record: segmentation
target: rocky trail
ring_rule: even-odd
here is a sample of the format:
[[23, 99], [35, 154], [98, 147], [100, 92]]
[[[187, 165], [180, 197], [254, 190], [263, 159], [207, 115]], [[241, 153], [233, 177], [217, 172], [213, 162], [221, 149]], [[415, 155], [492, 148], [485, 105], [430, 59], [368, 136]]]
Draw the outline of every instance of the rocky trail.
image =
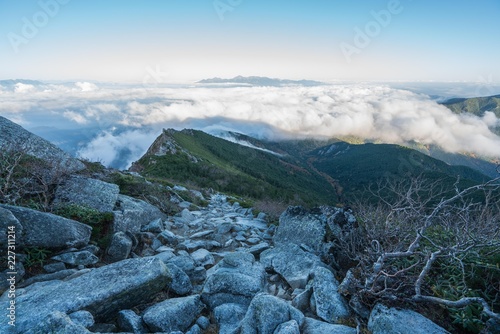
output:
[[[167, 216], [155, 207], [143, 201], [119, 194], [117, 185], [75, 175], [59, 188], [55, 202], [83, 205], [103, 211], [112, 211], [114, 216], [113, 235], [107, 250], [89, 243], [91, 227], [66, 218], [19, 207], [0, 205], [0, 229], [16, 226], [19, 245], [62, 249], [43, 267], [45, 272], [23, 279], [22, 255], [16, 266], [15, 326], [10, 325], [8, 316], [1, 319], [0, 333], [168, 333], [172, 334], [221, 333], [315, 334], [330, 333], [357, 333], [353, 312], [366, 315], [371, 333], [446, 333], [446, 331], [413, 311], [391, 309], [379, 304], [372, 310], [348, 300], [339, 292], [342, 288], [327, 260], [332, 256], [327, 236], [356, 222], [351, 212], [336, 208], [325, 208], [313, 213], [298, 207], [291, 207], [281, 215], [279, 226], [268, 225], [265, 213], [254, 215], [251, 209], [242, 207], [221, 194], [212, 194], [207, 207], [195, 208], [191, 203], [173, 198], [184, 209], [176, 216]], [[2, 273], [0, 309], [8, 309], [13, 299], [9, 297], [8, 270]], [[409, 321], [416, 326], [407, 327]], [[195, 196], [204, 196], [194, 191]]]

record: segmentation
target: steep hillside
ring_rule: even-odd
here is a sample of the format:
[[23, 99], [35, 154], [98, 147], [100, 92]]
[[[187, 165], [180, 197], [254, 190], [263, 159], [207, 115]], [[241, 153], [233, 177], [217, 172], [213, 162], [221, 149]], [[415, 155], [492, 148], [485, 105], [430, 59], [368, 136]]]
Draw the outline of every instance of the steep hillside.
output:
[[356, 145], [334, 140], [328, 141], [303, 140], [275, 142], [266, 142], [235, 133], [230, 133], [230, 141], [195, 130], [164, 130], [142, 158], [132, 166], [131, 170], [153, 178], [159, 178], [194, 186], [216, 190], [253, 198], [278, 200], [286, 203], [327, 204], [345, 203], [357, 196], [363, 195], [368, 186], [386, 180], [402, 179], [419, 176], [432, 180], [438, 180], [451, 189], [459, 176], [463, 186], [482, 182], [489, 177], [470, 168], [462, 166], [452, 166], [414, 150], [395, 145], [381, 144], [364, 144]]
[[493, 96], [486, 97], [464, 98], [454, 98], [442, 103], [442, 104], [450, 109], [456, 113], [463, 113], [465, 112], [480, 116], [483, 116], [486, 111], [490, 111], [494, 113], [498, 117], [500, 117], [500, 95]]
[[324, 178], [310, 170], [298, 160], [252, 148], [244, 146], [194, 130], [177, 131], [173, 130], [164, 130], [147, 152], [139, 161], [133, 164], [131, 170], [141, 172], [144, 176], [162, 178], [197, 186], [259, 199], [269, 198], [286, 202], [323, 203], [335, 203], [335, 189], [324, 182]]
[[485, 181], [488, 177], [468, 167], [462, 166], [452, 166], [412, 149], [390, 144], [370, 144], [354, 145], [342, 142], [326, 146], [312, 151], [308, 156], [311, 165], [319, 171], [331, 176], [337, 180], [348, 199], [354, 196], [362, 196], [368, 186], [387, 180], [396, 180], [420, 176], [431, 181], [440, 181], [443, 186], [451, 189], [459, 176], [461, 180], [461, 187]]

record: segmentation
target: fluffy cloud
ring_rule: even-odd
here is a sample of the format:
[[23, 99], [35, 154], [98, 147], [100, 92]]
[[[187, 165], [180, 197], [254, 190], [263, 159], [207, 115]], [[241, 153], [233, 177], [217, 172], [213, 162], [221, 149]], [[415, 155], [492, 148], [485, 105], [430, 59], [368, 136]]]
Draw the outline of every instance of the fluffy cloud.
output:
[[[490, 111], [482, 117], [454, 114], [425, 95], [378, 85], [339, 85], [308, 87], [243, 87], [221, 88], [194, 87], [160, 88], [138, 88], [96, 87], [86, 83], [76, 83], [85, 93], [85, 97], [70, 87], [52, 87], [52, 92], [42, 91], [32, 94], [17, 95], [10, 100], [8, 95], [0, 103], [0, 111], [12, 108], [28, 119], [31, 113], [46, 113], [89, 126], [99, 126], [103, 132], [79, 151], [81, 155], [90, 158], [97, 158], [112, 164], [126, 151], [127, 162], [137, 159], [147, 148], [163, 128], [173, 127], [177, 128], [190, 127], [214, 131], [219, 128], [262, 137], [288, 138], [357, 136], [382, 142], [401, 144], [412, 141], [428, 144], [435, 144], [450, 152], [470, 152], [492, 157], [500, 157], [500, 138], [491, 130], [500, 125], [500, 120]], [[114, 125], [128, 131], [114, 132], [108, 130]]]
[[35, 87], [33, 85], [29, 84], [18, 83], [16, 84], [15, 85], [15, 92], [18, 93], [29, 93], [35, 91]]
[[116, 133], [112, 131], [104, 131], [78, 152], [79, 156], [94, 161], [99, 161], [105, 165], [110, 166], [114, 166], [124, 168], [129, 166], [141, 156], [153, 142], [157, 135], [156, 133], [137, 130], [133, 130], [120, 133]]
[[98, 88], [95, 84], [87, 82], [76, 82], [75, 85], [76, 86], [81, 89], [82, 92], [91, 92], [97, 90], [98, 90]]
[[85, 118], [85, 117], [78, 113], [71, 111], [67, 111], [63, 113], [63, 115], [64, 117], [79, 124], [86, 124], [90, 122]]

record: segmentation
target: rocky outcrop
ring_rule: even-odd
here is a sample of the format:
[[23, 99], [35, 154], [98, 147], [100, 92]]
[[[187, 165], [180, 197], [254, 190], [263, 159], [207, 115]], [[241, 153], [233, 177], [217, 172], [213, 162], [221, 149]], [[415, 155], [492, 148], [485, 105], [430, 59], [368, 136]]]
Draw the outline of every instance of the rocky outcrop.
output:
[[126, 232], [137, 233], [141, 231], [141, 226], [147, 225], [151, 222], [158, 219], [164, 219], [167, 217], [158, 208], [144, 201], [123, 195], [118, 195], [116, 206], [113, 212], [114, 214], [114, 219], [113, 232]]
[[222, 261], [218, 265], [215, 271], [207, 280], [203, 288], [202, 297], [203, 301], [212, 309], [220, 305], [227, 303], [235, 303], [247, 306], [258, 292], [263, 291], [265, 274], [263, 266], [257, 262], [252, 254], [240, 252], [242, 253], [234, 253], [226, 255]]
[[49, 249], [55, 249], [85, 246], [89, 242], [92, 228], [87, 225], [68, 219], [48, 213], [41, 212], [27, 208], [7, 205], [0, 205], [0, 208], [10, 211], [23, 227], [16, 232], [18, 245], [28, 247], [39, 247]]
[[3, 117], [0, 116], [0, 150], [7, 151], [11, 151], [23, 152], [47, 162], [48, 165], [53, 166], [52, 172], [60, 172], [64, 171], [66, 173], [79, 171], [85, 169], [85, 165], [81, 162], [60, 149], [48, 141], [26, 130], [20, 126]]
[[119, 193], [119, 188], [117, 185], [108, 183], [102, 181], [81, 176], [71, 176], [63, 183], [57, 187], [55, 198], [53, 204], [56, 207], [61, 207], [68, 204], [77, 205], [97, 210], [101, 212], [110, 212], [114, 209]]
[[321, 251], [321, 245], [325, 240], [326, 232], [326, 218], [320, 214], [314, 214], [301, 207], [289, 207], [286, 211], [282, 213], [279, 219], [279, 225], [273, 240], [276, 245], [284, 244], [285, 245], [291, 244], [304, 245], [317, 252]]
[[303, 250], [298, 246], [292, 243], [290, 244], [282, 244], [274, 248], [262, 252], [260, 256], [260, 260], [263, 266], [267, 269], [275, 272], [281, 275], [292, 288], [304, 288], [309, 280], [314, 270], [318, 267], [326, 266], [321, 261], [319, 257]]
[[[15, 333], [23, 333], [29, 329], [34, 328], [50, 314], [57, 311], [67, 314], [82, 310], [90, 311], [99, 320], [111, 320], [121, 309], [129, 309], [139, 304], [147, 302], [167, 285], [171, 279], [168, 269], [158, 258], [139, 258], [126, 260], [95, 269], [86, 274], [67, 281], [53, 281], [43, 284], [38, 283], [18, 292], [16, 303], [23, 306], [17, 309]], [[9, 301], [5, 293], [0, 300], [1, 307], [5, 309]], [[7, 333], [8, 325], [2, 320], [0, 331]]]
[[449, 334], [449, 332], [434, 323], [420, 314], [410, 310], [401, 310], [393, 308], [389, 308], [381, 304], [377, 304], [371, 312], [368, 324], [368, 329], [374, 334], [426, 334], [430, 333], [435, 334]]

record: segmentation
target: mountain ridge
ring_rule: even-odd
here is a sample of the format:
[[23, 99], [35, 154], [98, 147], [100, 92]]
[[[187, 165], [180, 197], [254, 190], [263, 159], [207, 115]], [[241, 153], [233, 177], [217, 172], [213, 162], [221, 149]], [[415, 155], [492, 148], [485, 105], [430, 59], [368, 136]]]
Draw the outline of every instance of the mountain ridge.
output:
[[[261, 199], [265, 197], [276, 200], [281, 195], [281, 200], [290, 201], [294, 198], [306, 203], [336, 204], [360, 195], [371, 184], [387, 179], [423, 176], [433, 180], [446, 180], [447, 185], [452, 185], [459, 177], [463, 185], [483, 182], [490, 178], [480, 172], [464, 166], [452, 166], [410, 148], [389, 144], [362, 144], [356, 145], [333, 139], [329, 141], [291, 141], [267, 142], [232, 132], [232, 136], [252, 144], [244, 146], [232, 141], [211, 135], [198, 130], [186, 129], [180, 131], [168, 129], [161, 134], [150, 147], [145, 155], [132, 165], [131, 171], [139, 172], [148, 177], [163, 178], [177, 182], [187, 182], [200, 187], [211, 187], [218, 191], [233, 193], [239, 190], [255, 199]], [[248, 192], [253, 183], [259, 192]]]

